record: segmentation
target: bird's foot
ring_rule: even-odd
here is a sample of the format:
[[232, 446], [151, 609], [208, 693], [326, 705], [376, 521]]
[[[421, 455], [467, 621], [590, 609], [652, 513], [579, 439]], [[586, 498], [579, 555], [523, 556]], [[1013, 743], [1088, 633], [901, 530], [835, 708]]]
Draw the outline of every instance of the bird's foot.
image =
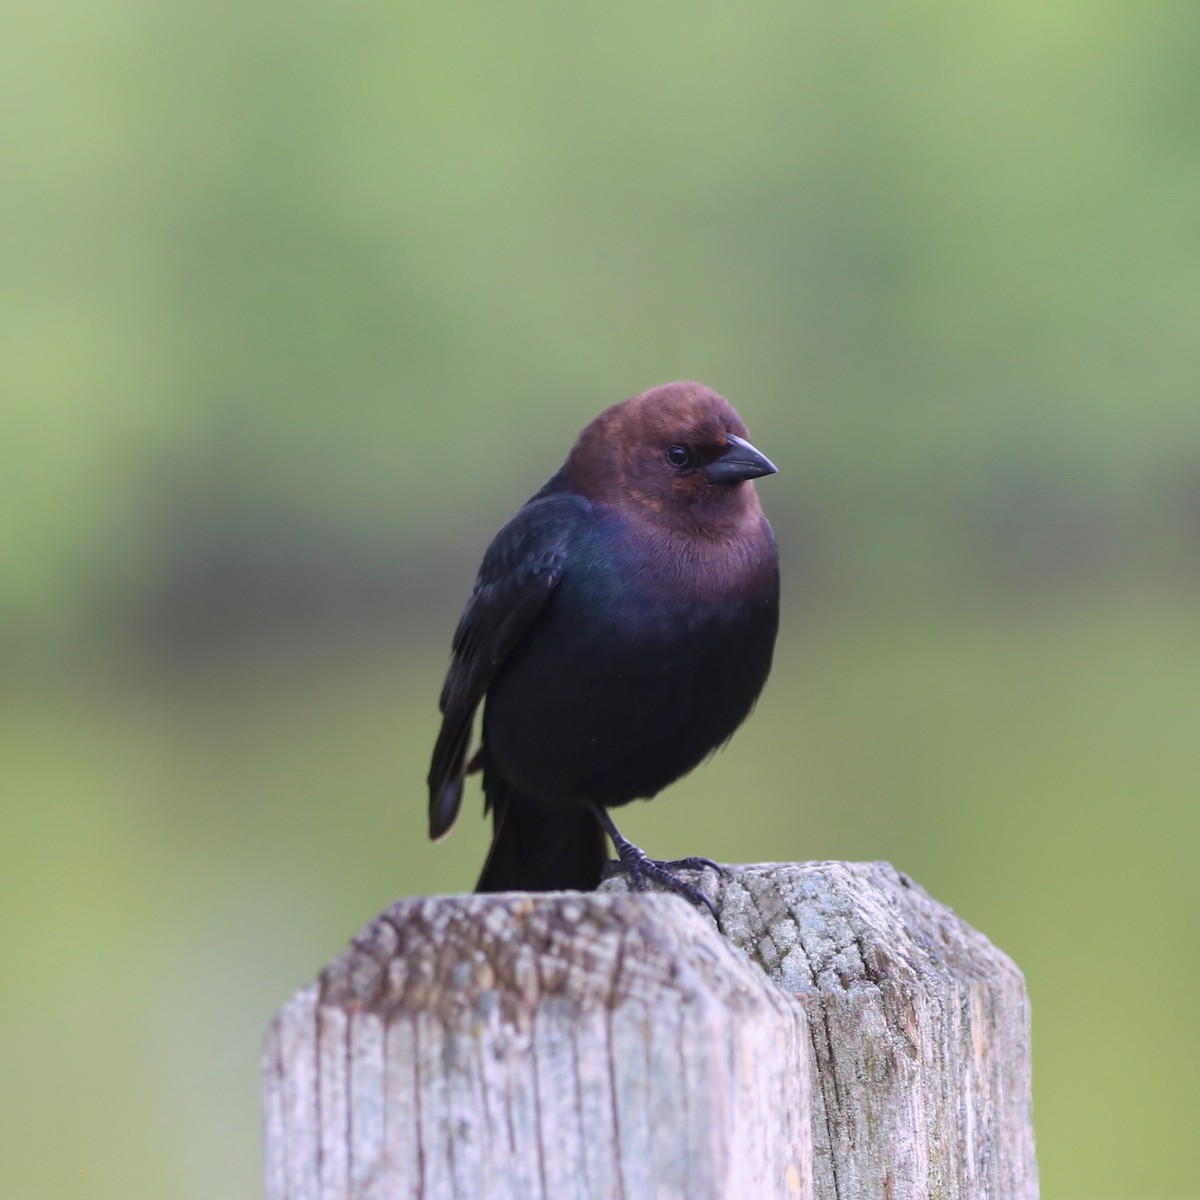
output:
[[725, 870], [707, 858], [693, 857], [669, 861], [652, 859], [620, 833], [606, 810], [598, 806], [595, 810], [597, 817], [616, 848], [620, 864], [638, 891], [646, 891], [652, 882], [664, 890], [676, 893], [695, 905], [706, 907], [719, 925], [717, 905], [707, 894], [694, 885], [678, 877], [674, 872], [678, 870], [696, 870], [711, 869], [723, 875]]

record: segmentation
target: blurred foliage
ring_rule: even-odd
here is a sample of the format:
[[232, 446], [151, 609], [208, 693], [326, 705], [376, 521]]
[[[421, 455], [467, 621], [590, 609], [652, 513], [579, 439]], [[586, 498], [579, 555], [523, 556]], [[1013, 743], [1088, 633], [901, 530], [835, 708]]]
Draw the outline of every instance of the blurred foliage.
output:
[[487, 537], [556, 467], [576, 430], [607, 403], [671, 377], [699, 377], [729, 395], [783, 472], [761, 487], [786, 555], [786, 620], [773, 684], [729, 752], [625, 822], [650, 849], [738, 859], [887, 857], [1009, 950], [1028, 974], [1035, 1010], [1035, 1099], [1045, 1194], [1066, 1200], [1190, 1195], [1200, 878], [1195, 867], [1200, 691], [1200, 485], [1198, 10], [1184, 3], [638, 5], [217, 4], [55, 1], [0, 9], [0, 395], [0, 505], [9, 517], [0, 581], [3, 947], [10, 985], [0, 1002], [6, 1192], [24, 1197], [249, 1197], [259, 1194], [256, 1055], [260, 1031], [281, 1002], [396, 894], [469, 888], [487, 837], [473, 817], [436, 850], [424, 842], [422, 783], [449, 633]]

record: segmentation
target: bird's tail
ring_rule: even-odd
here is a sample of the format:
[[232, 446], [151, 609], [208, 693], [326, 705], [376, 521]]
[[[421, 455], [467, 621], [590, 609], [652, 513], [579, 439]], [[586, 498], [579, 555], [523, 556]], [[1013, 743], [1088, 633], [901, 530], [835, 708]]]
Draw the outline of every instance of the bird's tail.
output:
[[585, 807], [573, 805], [546, 805], [512, 790], [484, 766], [484, 786], [494, 823], [493, 842], [475, 891], [480, 892], [519, 891], [593, 890], [598, 886], [607, 856], [603, 831], [593, 813]]

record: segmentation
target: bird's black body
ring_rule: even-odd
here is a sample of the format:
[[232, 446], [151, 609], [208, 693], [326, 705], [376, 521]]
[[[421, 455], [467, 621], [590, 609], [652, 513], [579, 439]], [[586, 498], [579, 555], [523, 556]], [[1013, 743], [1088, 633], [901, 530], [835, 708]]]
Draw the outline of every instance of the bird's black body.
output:
[[519, 792], [544, 801], [595, 801], [609, 808], [652, 796], [697, 765], [732, 734], [748, 714], [768, 674], [777, 625], [778, 583], [772, 572], [748, 595], [741, 586], [725, 596], [703, 596], [664, 589], [652, 546], [642, 546], [624, 514], [609, 506], [556, 497], [533, 502], [570, 510], [571, 532], [558, 585], [513, 654], [501, 665], [489, 689], [482, 734], [488, 759]]
[[[594, 888], [605, 860], [603, 836], [594, 805], [607, 809], [656, 794], [726, 741], [747, 716], [768, 676], [778, 621], [778, 572], [774, 537], [756, 502], [739, 502], [731, 522], [723, 497], [696, 491], [696, 505], [722, 505], [718, 518], [698, 524], [705, 512], [666, 513], [656, 491], [642, 504], [637, 487], [596, 486], [595, 473], [578, 446], [565, 467], [502, 529], [489, 548], [455, 638], [455, 654], [441, 699], [444, 721], [431, 769], [431, 833], [437, 837], [448, 829], [460, 802], [465, 757], [475, 708], [485, 694], [481, 750], [477, 760], [497, 830], [479, 890]], [[745, 476], [705, 487], [752, 489]]]

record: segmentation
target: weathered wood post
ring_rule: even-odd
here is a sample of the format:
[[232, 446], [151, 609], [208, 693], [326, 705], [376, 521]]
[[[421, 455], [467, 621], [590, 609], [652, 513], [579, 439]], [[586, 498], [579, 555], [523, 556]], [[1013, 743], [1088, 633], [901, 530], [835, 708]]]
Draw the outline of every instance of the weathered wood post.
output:
[[613, 1198], [888, 1200], [1036, 1200], [1037, 1186], [1030, 1111], [1029, 1011], [1021, 974], [1002, 953], [887, 864], [818, 863], [747, 866], [696, 878], [718, 902], [722, 931], [676, 896], [628, 895], [619, 876], [595, 894], [452, 896], [398, 902], [281, 1012], [268, 1034], [264, 1058], [268, 1200], [455, 1200]]

